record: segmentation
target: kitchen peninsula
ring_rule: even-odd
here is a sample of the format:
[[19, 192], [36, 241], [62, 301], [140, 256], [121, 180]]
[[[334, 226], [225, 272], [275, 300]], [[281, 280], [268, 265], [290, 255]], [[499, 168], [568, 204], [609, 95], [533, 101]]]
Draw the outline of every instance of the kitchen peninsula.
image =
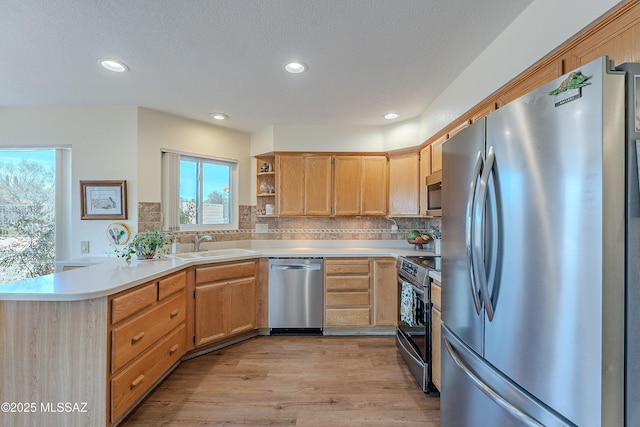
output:
[[[0, 425], [17, 425], [103, 426], [118, 423], [140, 400], [121, 397], [117, 380], [126, 381], [125, 394], [138, 387], [150, 390], [176, 367], [185, 353], [194, 356], [194, 346], [188, 337], [193, 334], [193, 299], [185, 298], [193, 292], [194, 281], [188, 273], [203, 265], [218, 266], [255, 265], [256, 286], [261, 287], [266, 283], [266, 272], [259, 265], [269, 257], [305, 256], [350, 258], [389, 259], [416, 253], [407, 246], [400, 246], [398, 241], [373, 243], [360, 241], [333, 241], [330, 247], [314, 247], [314, 242], [297, 241], [295, 247], [282, 242], [276, 247], [253, 247], [242, 252], [210, 259], [204, 258], [167, 258], [150, 262], [134, 261], [129, 263], [117, 258], [84, 259], [85, 267], [0, 286], [0, 400], [14, 406], [0, 413]], [[138, 355], [114, 356], [113, 347], [125, 343], [150, 340], [149, 347]], [[143, 375], [127, 378], [129, 368], [138, 358], [141, 364], [148, 364], [156, 376], [149, 379]], [[147, 336], [125, 336], [129, 325], [137, 322], [153, 322], [148, 327]], [[144, 312], [166, 317], [166, 333], [154, 325], [163, 323], [145, 320]], [[256, 335], [261, 324], [258, 320], [248, 332], [236, 336], [239, 340]], [[260, 289], [255, 295], [257, 310], [266, 310], [261, 295]], [[156, 349], [166, 350], [167, 356], [159, 358], [147, 356]], [[396, 287], [394, 271], [392, 286]]]

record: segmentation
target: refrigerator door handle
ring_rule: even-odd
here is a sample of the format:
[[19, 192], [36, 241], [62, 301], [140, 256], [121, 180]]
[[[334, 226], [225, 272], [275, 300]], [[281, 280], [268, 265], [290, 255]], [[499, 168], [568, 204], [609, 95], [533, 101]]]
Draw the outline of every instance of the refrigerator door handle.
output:
[[512, 415], [516, 419], [522, 423], [525, 427], [544, 427], [544, 426], [512, 404], [510, 403], [475, 374], [473, 370], [467, 365], [452, 346], [446, 336], [442, 338], [442, 339], [448, 353], [456, 364], [471, 380], [475, 386], [476, 386], [492, 400], [501, 407]]
[[480, 181], [478, 191], [478, 196], [474, 208], [473, 249], [473, 263], [480, 286], [480, 291], [484, 304], [486, 313], [489, 321], [493, 320], [495, 308], [488, 288], [488, 283], [484, 261], [484, 220], [487, 198], [489, 181], [495, 162], [495, 152], [492, 145], [488, 150], [487, 157]]
[[472, 297], [477, 314], [480, 314], [482, 308], [482, 304], [480, 300], [475, 278], [473, 259], [473, 219], [473, 213], [474, 199], [478, 181], [483, 163], [482, 151], [478, 151], [472, 174], [472, 179], [469, 188], [465, 217], [465, 240], [467, 264], [469, 273]]

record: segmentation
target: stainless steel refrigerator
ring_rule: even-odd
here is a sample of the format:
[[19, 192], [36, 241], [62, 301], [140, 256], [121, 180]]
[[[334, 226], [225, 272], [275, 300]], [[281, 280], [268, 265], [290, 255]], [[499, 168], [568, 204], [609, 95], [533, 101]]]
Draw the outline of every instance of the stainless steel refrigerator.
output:
[[451, 138], [443, 145], [442, 224], [442, 297], [443, 311], [441, 419], [442, 427], [509, 426], [640, 426], [640, 200], [636, 139], [640, 140], [640, 124], [636, 124], [636, 76], [640, 71], [635, 63], [614, 71], [606, 58], [600, 58], [510, 103]]

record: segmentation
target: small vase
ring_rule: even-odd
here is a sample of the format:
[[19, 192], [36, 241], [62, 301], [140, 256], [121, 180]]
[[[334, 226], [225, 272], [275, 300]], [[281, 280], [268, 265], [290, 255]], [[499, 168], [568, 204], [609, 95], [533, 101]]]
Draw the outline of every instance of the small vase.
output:
[[156, 251], [156, 247], [147, 248], [140, 246], [136, 246], [136, 255], [138, 260], [147, 260], [152, 259], [155, 257]]

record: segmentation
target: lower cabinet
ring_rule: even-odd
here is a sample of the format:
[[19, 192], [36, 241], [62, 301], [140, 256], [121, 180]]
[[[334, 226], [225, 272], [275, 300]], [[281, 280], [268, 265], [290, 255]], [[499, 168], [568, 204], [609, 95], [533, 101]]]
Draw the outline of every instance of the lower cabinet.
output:
[[359, 327], [372, 326], [394, 326], [396, 319], [396, 283], [395, 260], [391, 258], [326, 258], [324, 267], [325, 271], [325, 327], [340, 326]]
[[109, 330], [110, 341], [109, 364], [109, 395], [108, 410], [111, 424], [117, 421], [166, 372], [183, 356], [186, 350], [186, 273], [182, 271], [149, 283], [144, 284], [110, 297]]
[[432, 382], [440, 392], [442, 391], [441, 386], [441, 329], [442, 325], [441, 312], [441, 283], [432, 279], [431, 284], [431, 295], [432, 309], [431, 313], [432, 331], [432, 338], [431, 343], [432, 349], [431, 353], [432, 361], [431, 370], [432, 368]]
[[252, 330], [257, 328], [256, 287], [257, 260], [246, 261], [197, 267], [195, 275], [195, 328], [194, 345], [199, 346], [205, 345], [238, 334]]
[[325, 326], [369, 326], [371, 322], [370, 309], [371, 304], [370, 289], [369, 259], [365, 258], [346, 258], [342, 259], [325, 259]]

